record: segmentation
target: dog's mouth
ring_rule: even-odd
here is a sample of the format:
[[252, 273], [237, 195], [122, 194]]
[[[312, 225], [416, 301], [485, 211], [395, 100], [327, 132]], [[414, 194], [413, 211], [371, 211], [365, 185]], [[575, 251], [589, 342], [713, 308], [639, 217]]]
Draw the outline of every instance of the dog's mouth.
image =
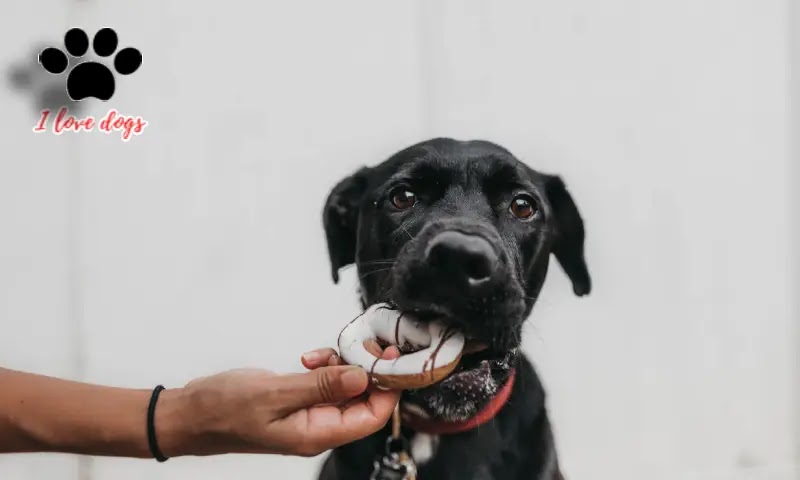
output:
[[423, 321], [440, 321], [464, 333], [466, 341], [459, 363], [447, 377], [428, 387], [405, 390], [402, 397], [404, 407], [413, 409], [418, 416], [449, 422], [457, 422], [470, 419], [486, 406], [507, 382], [518, 362], [519, 330], [522, 308], [508, 308], [504, 305], [491, 302], [478, 302], [483, 308], [463, 308], [458, 312], [453, 311], [455, 306], [431, 302], [420, 306], [421, 301], [401, 297], [399, 302], [389, 301], [396, 309], [412, 312]]
[[403, 402], [406, 407], [410, 406], [416, 414], [425, 418], [434, 418], [446, 421], [461, 421], [466, 420], [477, 414], [493, 397], [507, 381], [515, 366], [518, 352], [517, 348], [504, 351], [493, 350], [488, 343], [475, 339], [467, 339], [460, 362], [452, 372], [441, 381], [426, 388], [404, 391]]
[[482, 352], [489, 349], [489, 345], [486, 343], [478, 340], [472, 339], [468, 339], [465, 344], [462, 356], [463, 355], [470, 355]]
[[482, 391], [488, 395], [494, 394], [498, 383], [492, 381], [498, 376], [502, 377], [513, 368], [513, 360], [517, 353], [516, 349], [500, 352], [492, 351], [486, 343], [470, 339], [466, 343], [460, 362], [450, 374], [438, 384], [435, 384], [428, 388], [434, 388], [440, 384], [444, 387], [452, 390], [456, 393], [469, 394]]

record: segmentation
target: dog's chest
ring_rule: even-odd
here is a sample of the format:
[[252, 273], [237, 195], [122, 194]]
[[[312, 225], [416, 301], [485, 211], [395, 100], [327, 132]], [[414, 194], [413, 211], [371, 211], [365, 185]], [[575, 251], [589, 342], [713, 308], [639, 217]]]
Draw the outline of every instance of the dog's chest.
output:
[[486, 452], [477, 452], [468, 456], [464, 451], [455, 456], [450, 444], [450, 438], [416, 432], [409, 440], [410, 453], [416, 464], [419, 472], [418, 479], [435, 478], [439, 480], [499, 480], [504, 477], [495, 475], [489, 465], [484, 463], [480, 460]]
[[410, 447], [412, 457], [419, 466], [426, 464], [434, 455], [439, 443], [439, 436], [422, 433], [417, 433], [410, 439]]
[[519, 477], [520, 471], [498, 460], [501, 452], [492, 450], [496, 444], [488, 448], [455, 446], [451, 443], [461, 444], [457, 440], [443, 436], [417, 433], [409, 438], [410, 453], [418, 468], [419, 474], [417, 478], [423, 480], [430, 478], [441, 480], [507, 480], [511, 478], [521, 478], [535, 480], [555, 480], [563, 478], [559, 474], [555, 451], [549, 448], [543, 465], [537, 465], [524, 473]]

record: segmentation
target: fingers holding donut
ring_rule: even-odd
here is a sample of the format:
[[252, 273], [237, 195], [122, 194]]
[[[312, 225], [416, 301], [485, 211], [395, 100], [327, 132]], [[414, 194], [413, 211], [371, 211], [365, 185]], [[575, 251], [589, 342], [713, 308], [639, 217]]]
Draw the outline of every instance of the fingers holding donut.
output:
[[[323, 348], [310, 351], [304, 354], [301, 358], [301, 362], [307, 369], [312, 370], [327, 366], [338, 366], [346, 364], [333, 348]], [[374, 339], [369, 339], [364, 342], [364, 348], [375, 357], [387, 360], [397, 359], [400, 355], [400, 350], [395, 346], [390, 346], [384, 350]]]
[[[305, 367], [312, 370], [327, 366], [350, 365], [360, 366], [367, 371], [373, 385], [380, 389], [399, 390], [424, 388], [446, 378], [459, 364], [465, 345], [464, 334], [438, 321], [423, 322], [410, 313], [399, 311], [387, 304], [377, 304], [371, 306], [345, 326], [339, 335], [337, 342], [338, 351], [328, 348], [311, 351], [303, 356], [302, 362]], [[389, 344], [387, 348], [380, 346]]]
[[[370, 384], [362, 395], [344, 402], [338, 404], [339, 410], [344, 411], [353, 406], [371, 399], [378, 402], [385, 398], [392, 398], [398, 392], [392, 392], [387, 389], [377, 388], [374, 384]], [[368, 340], [364, 342], [364, 348], [377, 358], [385, 360], [393, 360], [400, 357], [401, 353], [399, 349], [395, 346], [391, 345], [384, 349], [374, 340]], [[328, 358], [328, 366], [348, 365], [345, 361], [334, 352], [331, 354], [331, 349], [327, 348], [314, 351], [319, 353], [324, 358]], [[322, 361], [316, 362], [317, 367], [309, 367], [304, 358], [303, 363], [310, 369], [314, 369], [326, 366]]]
[[[301, 358], [301, 362], [308, 370], [314, 370], [325, 367], [331, 367], [344, 365], [348, 365], [336, 352], [333, 348], [322, 348], [305, 353]], [[370, 384], [365, 392], [360, 396], [338, 404], [338, 408], [343, 412], [355, 405], [371, 399], [378, 402], [386, 398], [394, 398], [391, 396], [397, 394], [380, 389], [376, 389], [374, 385]], [[401, 353], [397, 346], [391, 345], [384, 349], [374, 339], [364, 340], [364, 348], [371, 354], [378, 358], [386, 360], [392, 360], [400, 357]]]
[[[371, 306], [345, 326], [339, 335], [337, 346], [343, 361], [348, 364], [360, 366], [367, 370], [375, 385], [385, 389], [399, 390], [423, 388], [446, 378], [458, 365], [465, 345], [464, 334], [437, 320], [423, 322], [410, 312], [401, 312], [387, 304], [377, 304]], [[393, 345], [392, 352], [404, 352], [402, 356], [383, 357], [384, 350], [380, 347], [379, 341]]]
[[380, 358], [386, 360], [392, 360], [400, 357], [400, 351], [397, 346], [391, 345], [384, 349], [375, 339], [366, 339], [363, 343], [365, 349], [376, 358]]

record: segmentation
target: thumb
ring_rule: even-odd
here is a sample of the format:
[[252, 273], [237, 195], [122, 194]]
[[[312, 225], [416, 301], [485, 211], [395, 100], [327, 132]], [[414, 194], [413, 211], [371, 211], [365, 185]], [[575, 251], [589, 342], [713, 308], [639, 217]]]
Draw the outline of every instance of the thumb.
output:
[[321, 404], [341, 402], [357, 396], [365, 391], [369, 383], [367, 373], [363, 368], [355, 366], [335, 366], [331, 367], [324, 367], [302, 374], [289, 375], [282, 377], [281, 389], [286, 395], [282, 406], [289, 411]]

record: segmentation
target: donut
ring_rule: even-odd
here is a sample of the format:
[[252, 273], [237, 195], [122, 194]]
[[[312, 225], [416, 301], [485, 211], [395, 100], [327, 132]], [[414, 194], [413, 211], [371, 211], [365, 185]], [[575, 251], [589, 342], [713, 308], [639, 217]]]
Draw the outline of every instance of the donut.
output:
[[[380, 388], [398, 390], [423, 388], [442, 380], [454, 370], [460, 361], [465, 344], [465, 337], [461, 332], [446, 326], [439, 321], [423, 322], [409, 312], [402, 312], [383, 302], [371, 306], [347, 325], [339, 334], [338, 343], [339, 355], [347, 364], [360, 366], [368, 371], [374, 383]], [[363, 342], [373, 339], [385, 345], [395, 345], [401, 350], [401, 355], [398, 359], [389, 360], [377, 358], [366, 350]]]

